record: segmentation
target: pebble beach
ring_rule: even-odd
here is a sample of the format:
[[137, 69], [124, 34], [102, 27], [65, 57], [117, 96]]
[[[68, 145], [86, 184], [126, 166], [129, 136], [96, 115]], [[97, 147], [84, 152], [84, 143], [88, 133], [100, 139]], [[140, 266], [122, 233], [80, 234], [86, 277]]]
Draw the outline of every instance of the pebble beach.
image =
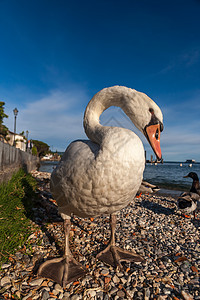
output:
[[32, 223], [32, 232], [24, 246], [16, 250], [16, 254], [11, 256], [9, 261], [3, 264], [0, 273], [0, 299], [20, 299], [25, 300], [40, 299], [45, 300], [62, 299], [67, 300], [92, 299], [97, 300], [120, 299], [146, 299], [173, 300], [183, 299], [187, 300], [200, 299], [200, 281], [199, 277], [200, 267], [200, 211], [196, 219], [183, 217], [176, 207], [176, 199], [169, 195], [165, 196], [154, 194], [146, 195], [133, 199], [129, 206], [120, 211], [117, 216], [116, 245], [125, 249], [134, 251], [142, 256], [145, 260], [143, 264], [123, 263], [123, 270], [117, 270], [96, 259], [97, 253], [105, 247], [108, 242], [110, 234], [109, 227], [109, 216], [104, 215], [94, 218], [82, 219], [74, 216], [70, 233], [70, 247], [75, 259], [87, 268], [88, 272], [86, 276], [70, 283], [64, 288], [51, 280], [37, 276], [37, 271], [40, 264], [51, 257], [59, 257], [63, 255], [64, 237], [62, 229], [62, 220], [58, 213], [56, 202], [51, 196], [49, 184], [50, 173], [36, 171], [31, 174], [38, 180], [38, 197], [34, 203]]

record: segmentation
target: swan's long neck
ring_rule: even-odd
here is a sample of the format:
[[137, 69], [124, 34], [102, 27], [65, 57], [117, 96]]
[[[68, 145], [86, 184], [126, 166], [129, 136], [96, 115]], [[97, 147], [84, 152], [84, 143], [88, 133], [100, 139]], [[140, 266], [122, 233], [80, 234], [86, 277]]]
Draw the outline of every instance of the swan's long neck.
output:
[[106, 88], [102, 90], [93, 97], [89, 103], [86, 109], [84, 117], [84, 128], [87, 135], [89, 139], [99, 144], [100, 144], [107, 128], [101, 125], [99, 121], [100, 116], [105, 110], [111, 106], [115, 106], [120, 107], [139, 129], [141, 130], [140, 125], [141, 127], [141, 120], [139, 120], [139, 116], [143, 114], [140, 110], [141, 104], [141, 98], [144, 96], [148, 97], [142, 93], [136, 91], [125, 87], [114, 86], [110, 88]]

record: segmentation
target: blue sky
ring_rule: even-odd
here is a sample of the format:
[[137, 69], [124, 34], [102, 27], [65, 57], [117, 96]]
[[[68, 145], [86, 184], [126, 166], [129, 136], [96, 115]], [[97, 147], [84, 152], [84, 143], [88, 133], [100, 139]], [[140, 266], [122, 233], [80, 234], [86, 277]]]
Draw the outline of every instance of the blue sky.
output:
[[[19, 111], [17, 119], [17, 132], [29, 130], [29, 138], [41, 140], [49, 144], [53, 150], [63, 151], [71, 141], [80, 138], [86, 138], [82, 125], [82, 121], [85, 107], [94, 94], [103, 88], [114, 85], [124, 85], [145, 93], [153, 99], [161, 108], [163, 112], [165, 129], [161, 137], [161, 146], [164, 159], [182, 161], [192, 158], [200, 162], [200, 23], [200, 0], [151, 1], [147, 0], [115, 1], [103, 0], [99, 1], [35, 0], [0, 0], [0, 35], [1, 39], [0, 54], [0, 91], [1, 101], [5, 102], [5, 110], [9, 117], [4, 123], [12, 130], [14, 126], [13, 108], [17, 107]], [[101, 120], [103, 124], [117, 121], [120, 125], [135, 130], [132, 125], [118, 108], [111, 108], [103, 114]], [[146, 149], [148, 158], [153, 154], [144, 137], [139, 133]]]

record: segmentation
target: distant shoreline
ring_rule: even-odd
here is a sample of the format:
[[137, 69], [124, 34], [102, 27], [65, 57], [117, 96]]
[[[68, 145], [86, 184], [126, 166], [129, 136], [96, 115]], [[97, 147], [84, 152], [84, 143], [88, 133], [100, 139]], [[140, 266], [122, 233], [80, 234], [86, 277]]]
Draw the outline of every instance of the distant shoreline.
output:
[[[184, 161], [185, 162], [181, 161], [163, 161], [163, 164], [169, 163], [172, 164], [184, 164], [185, 165], [186, 164], [187, 166], [188, 162]], [[197, 165], [195, 164], [200, 164], [200, 162], [193, 162], [192, 164]], [[147, 164], [151, 164], [151, 162], [149, 161], [147, 162], [145, 163]]]
[[[171, 196], [177, 198], [181, 193], [185, 191], [189, 191], [191, 184], [191, 180], [182, 177], [186, 175], [191, 171], [193, 171], [200, 175], [200, 163], [195, 162], [192, 167], [189, 167], [187, 163], [172, 162], [168, 162], [164, 162], [164, 164], [160, 164], [156, 165], [147, 163], [145, 168], [144, 175], [144, 180], [152, 184], [156, 185], [161, 189], [155, 194], [162, 196]], [[39, 171], [44, 172], [52, 173], [52, 172], [56, 167], [60, 161], [53, 161], [48, 160], [46, 161], [41, 161], [41, 165]], [[182, 166], [179, 165], [182, 164]]]

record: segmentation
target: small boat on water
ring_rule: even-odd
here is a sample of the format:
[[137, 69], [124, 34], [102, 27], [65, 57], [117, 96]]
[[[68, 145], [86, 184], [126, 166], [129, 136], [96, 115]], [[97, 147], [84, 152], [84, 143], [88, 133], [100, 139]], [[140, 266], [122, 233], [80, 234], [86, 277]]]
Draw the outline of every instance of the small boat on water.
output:
[[51, 160], [53, 157], [53, 155], [51, 154], [47, 154], [40, 159], [42, 160]]
[[190, 159], [186, 160], [186, 163], [193, 164], [191, 163], [195, 163], [195, 160], [193, 159]]

